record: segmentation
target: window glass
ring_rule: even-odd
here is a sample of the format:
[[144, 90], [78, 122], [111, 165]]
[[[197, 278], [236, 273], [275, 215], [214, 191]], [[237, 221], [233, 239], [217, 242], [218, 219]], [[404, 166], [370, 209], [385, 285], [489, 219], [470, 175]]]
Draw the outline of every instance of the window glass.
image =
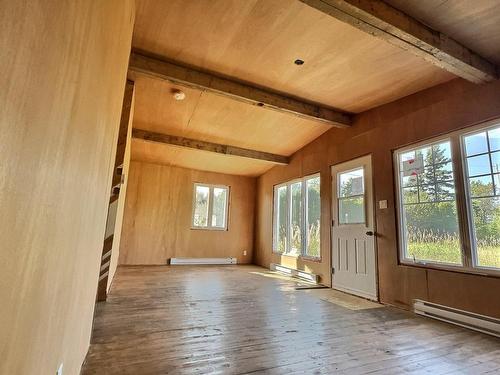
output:
[[276, 212], [277, 216], [276, 221], [277, 228], [276, 233], [276, 251], [280, 252], [282, 253], [286, 251], [287, 239], [287, 229], [288, 225], [287, 220], [287, 186], [283, 186], [276, 188], [277, 192], [274, 199], [277, 199]]
[[364, 184], [364, 172], [363, 168], [345, 172], [339, 174], [338, 181], [338, 219], [340, 224], [361, 224], [365, 223], [365, 207]]
[[208, 227], [208, 220], [209, 198], [209, 186], [203, 186], [197, 185], [195, 188], [195, 205], [193, 223], [194, 226], [203, 227]]
[[488, 151], [488, 147], [486, 135], [486, 132], [476, 134], [472, 135], [465, 138], [465, 145], [466, 155], [469, 156], [484, 153]]
[[[447, 141], [424, 146], [398, 154], [401, 206], [401, 222], [403, 238], [403, 249], [405, 258], [424, 262], [437, 262], [453, 264], [461, 264], [462, 260], [458, 226], [458, 217], [455, 193], [453, 167], [451, 161], [451, 143]], [[411, 187], [406, 187], [410, 181]]]
[[211, 226], [219, 228], [225, 228], [226, 224], [226, 209], [227, 191], [225, 188], [221, 188], [215, 187], [213, 190], [213, 204], [212, 221]]
[[307, 237], [306, 246], [306, 255], [314, 257], [320, 257], [320, 222], [321, 218], [320, 201], [320, 176], [306, 180], [307, 207], [306, 216], [307, 227], [306, 230]]
[[320, 257], [320, 220], [321, 216], [320, 203], [320, 176], [305, 177], [298, 181], [293, 181], [274, 188], [274, 210], [273, 225], [274, 251], [288, 255], [296, 256], [303, 255], [314, 257]]
[[201, 184], [196, 183], [194, 189], [192, 226], [196, 228], [213, 229], [227, 229], [227, 216], [229, 193], [229, 187], [225, 186], [220, 186]]
[[298, 182], [291, 185], [291, 229], [290, 233], [291, 237], [291, 244], [289, 253], [292, 255], [300, 255], [302, 250], [302, 233], [303, 227], [302, 220], [303, 216], [302, 207], [302, 182]]
[[[500, 148], [500, 127], [497, 126], [481, 133], [463, 136], [465, 147], [465, 155], [467, 167], [467, 178], [469, 209], [469, 214], [472, 225], [473, 257], [477, 266], [484, 267], [500, 268], [500, 178], [498, 173], [500, 168], [500, 152], [496, 151]], [[468, 146], [474, 142], [481, 143], [480, 149], [483, 154], [479, 156], [471, 156]]]

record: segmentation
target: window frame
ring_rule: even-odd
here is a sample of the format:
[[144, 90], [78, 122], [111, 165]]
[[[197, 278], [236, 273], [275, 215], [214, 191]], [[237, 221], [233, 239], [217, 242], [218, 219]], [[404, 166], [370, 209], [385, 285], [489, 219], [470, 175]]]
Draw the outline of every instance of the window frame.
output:
[[[293, 179], [273, 186], [273, 203], [272, 226], [272, 253], [290, 257], [308, 259], [314, 261], [321, 261], [321, 238], [320, 241], [320, 252], [319, 256], [307, 255], [307, 247], [308, 243], [307, 238], [308, 221], [307, 212], [308, 197], [307, 192], [307, 181], [311, 179], [318, 178], [320, 179], [320, 193], [321, 191], [321, 176], [319, 172], [313, 174], [298, 178]], [[290, 246], [291, 241], [290, 230], [292, 218], [291, 216], [292, 202], [291, 185], [301, 182], [301, 212], [302, 228], [301, 249], [300, 254], [293, 254], [286, 252], [291, 249]], [[286, 232], [286, 249], [284, 252], [280, 252], [277, 245], [278, 235], [277, 237], [279, 223], [277, 219], [278, 213], [278, 207], [277, 190], [282, 187], [287, 187], [287, 207], [286, 211], [287, 215], [286, 220], [287, 225]], [[321, 211], [321, 194], [320, 196], [320, 213]], [[321, 213], [320, 215], [320, 224], [321, 222]]]
[[[395, 200], [396, 206], [398, 261], [399, 265], [413, 266], [423, 268], [437, 269], [472, 274], [500, 277], [500, 268], [480, 266], [476, 264], [475, 255], [474, 229], [472, 223], [472, 214], [471, 199], [469, 199], [467, 167], [467, 158], [465, 152], [465, 137], [476, 133], [480, 133], [496, 126], [500, 126], [500, 119], [495, 119], [424, 140], [401, 147], [393, 150], [393, 171]], [[423, 147], [430, 147], [435, 144], [444, 142], [448, 140], [450, 142], [451, 160], [453, 171], [459, 236], [462, 264], [456, 264], [431, 261], [415, 260], [406, 257], [405, 251], [406, 237], [404, 231], [405, 225], [404, 221], [399, 164], [399, 155], [406, 152]]]
[[[205, 183], [195, 182], [193, 185], [192, 203], [191, 222], [191, 228], [189, 229], [196, 230], [225, 231], [228, 231], [229, 223], [229, 216], [230, 194], [230, 186], [226, 185], [214, 184], [209, 184]], [[207, 226], [199, 226], [194, 224], [195, 213], [196, 207], [196, 193], [197, 187], [205, 187], [209, 188], [209, 195], [208, 214]], [[215, 188], [222, 189], [226, 190], [226, 198], [224, 210], [225, 214], [225, 218], [224, 227], [218, 227], [212, 225], [213, 208], [213, 204], [214, 190]]]

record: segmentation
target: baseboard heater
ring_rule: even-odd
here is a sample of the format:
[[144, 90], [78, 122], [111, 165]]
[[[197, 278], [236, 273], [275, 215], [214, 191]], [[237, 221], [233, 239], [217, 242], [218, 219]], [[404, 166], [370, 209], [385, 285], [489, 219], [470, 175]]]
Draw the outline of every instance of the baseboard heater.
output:
[[500, 337], [500, 319], [495, 318], [466, 311], [437, 304], [422, 300], [414, 300], [414, 312], [418, 314], [467, 328], [478, 331], [498, 337]]
[[277, 264], [271, 262], [270, 266], [270, 270], [273, 271], [277, 272], [293, 277], [317, 284], [318, 284], [319, 280], [319, 276], [315, 274], [291, 268]]
[[170, 265], [222, 265], [237, 264], [237, 258], [231, 257], [225, 258], [170, 258]]

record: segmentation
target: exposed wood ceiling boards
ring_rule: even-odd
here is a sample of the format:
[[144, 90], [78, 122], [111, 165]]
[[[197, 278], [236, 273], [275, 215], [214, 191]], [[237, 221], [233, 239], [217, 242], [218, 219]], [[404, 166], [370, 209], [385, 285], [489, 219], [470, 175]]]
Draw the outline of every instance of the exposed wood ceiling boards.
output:
[[289, 158], [286, 156], [278, 155], [270, 153], [246, 149], [229, 145], [220, 144], [191, 139], [187, 138], [152, 132], [139, 129], [133, 129], [132, 134], [133, 138], [140, 139], [147, 141], [161, 143], [204, 151], [228, 155], [238, 156], [253, 159], [261, 160], [270, 162], [277, 164], [285, 165], [289, 163]]
[[242, 101], [249, 104], [290, 114], [304, 118], [323, 122], [336, 127], [346, 127], [350, 125], [352, 120], [350, 115], [334, 109], [300, 100], [232, 80], [220, 77], [215, 75], [179, 65], [141, 54], [133, 51], [130, 58], [130, 70], [170, 82], [174, 84], [209, 92], [228, 97], [232, 99]]
[[[330, 107], [356, 113], [381, 105], [449, 80], [455, 76], [406, 51], [365, 33], [343, 22], [338, 21], [296, 0], [213, 0], [209, 1], [161, 0], [137, 0], [137, 11], [133, 42], [133, 47], [185, 65], [263, 87]], [[301, 59], [306, 62], [300, 66], [294, 64], [294, 59]]]
[[250, 159], [236, 156], [213, 153], [158, 143], [148, 142], [138, 139], [132, 139], [132, 160], [165, 165], [179, 166], [184, 168], [236, 175], [249, 176], [253, 177], [261, 175], [276, 165], [272, 163], [255, 159]]
[[496, 66], [479, 55], [448, 36], [434, 30], [406, 14], [379, 0], [299, 0], [302, 2], [320, 11], [361, 30], [389, 42], [414, 54], [421, 57], [435, 65], [472, 82], [479, 83], [488, 82], [498, 78], [498, 71]]
[[[134, 127], [139, 129], [215, 143], [228, 144], [238, 147], [288, 156], [331, 128], [327, 124], [290, 115], [276, 111], [267, 111], [255, 106], [249, 105], [223, 96], [175, 85], [168, 82], [151, 78], [141, 74], [135, 74], [136, 96], [134, 119]], [[173, 98], [171, 91], [181, 89], [187, 95], [184, 100], [178, 101]]]
[[389, 4], [435, 29], [447, 34], [496, 64], [500, 66], [500, 1], [496, 0], [402, 0], [384, 0]]

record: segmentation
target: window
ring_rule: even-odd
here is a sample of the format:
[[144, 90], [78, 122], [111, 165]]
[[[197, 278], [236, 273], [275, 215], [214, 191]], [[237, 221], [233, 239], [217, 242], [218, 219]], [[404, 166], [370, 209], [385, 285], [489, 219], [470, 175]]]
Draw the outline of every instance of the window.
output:
[[365, 224], [365, 206], [364, 183], [364, 168], [360, 168], [354, 170], [341, 173], [338, 176], [338, 216], [339, 224]]
[[401, 256], [402, 262], [419, 263], [458, 267], [471, 270], [476, 268], [500, 270], [500, 127], [498, 123], [470, 132], [455, 132], [444, 138], [396, 151], [394, 161], [397, 175]]
[[320, 220], [321, 216], [320, 207], [320, 179], [319, 175], [314, 175], [279, 185], [274, 187], [274, 201], [273, 234], [274, 242], [273, 247], [275, 252], [282, 253], [287, 255], [298, 256], [320, 257]]
[[224, 186], [201, 184], [195, 183], [194, 187], [193, 204], [192, 227], [198, 229], [225, 230], [227, 229], [227, 219], [229, 191], [229, 187]]

